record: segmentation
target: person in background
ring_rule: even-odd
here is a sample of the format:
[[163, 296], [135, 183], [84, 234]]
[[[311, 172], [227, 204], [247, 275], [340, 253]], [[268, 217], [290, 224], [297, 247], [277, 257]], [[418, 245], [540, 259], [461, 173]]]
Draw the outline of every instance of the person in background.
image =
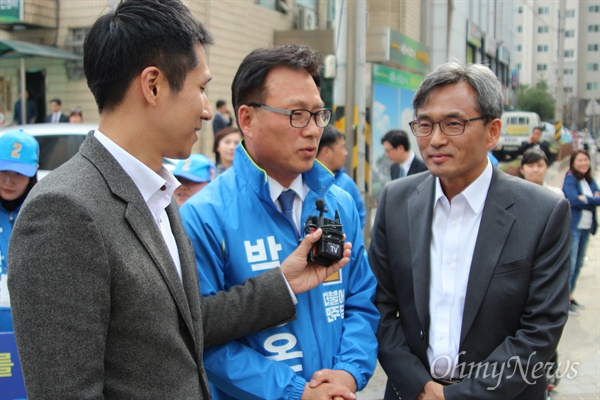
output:
[[393, 180], [428, 170], [426, 164], [416, 157], [414, 152], [410, 148], [410, 141], [406, 132], [402, 130], [393, 129], [389, 131], [382, 137], [381, 142], [384, 147], [386, 157], [392, 162], [391, 171], [391, 179]]
[[9, 239], [12, 233], [13, 227], [22, 205], [32, 188], [37, 182], [37, 175], [39, 151], [39, 144], [35, 138], [22, 130], [6, 132], [0, 136], [0, 332], [12, 332], [13, 328], [10, 307], [10, 301], [7, 284], [8, 263], [7, 254]]
[[208, 158], [201, 154], [193, 154], [187, 159], [178, 161], [173, 172], [173, 174], [181, 184], [174, 192], [174, 197], [177, 203], [180, 207], [195, 194], [205, 187], [215, 176], [216, 168]]
[[571, 315], [579, 314], [578, 308], [583, 306], [573, 298], [579, 274], [584, 262], [590, 235], [595, 235], [598, 227], [596, 210], [600, 203], [600, 189], [592, 177], [590, 158], [586, 150], [576, 150], [570, 157], [569, 169], [565, 177], [562, 189], [571, 206], [571, 268], [569, 280], [569, 311]]
[[568, 316], [569, 231], [570, 217], [568, 202], [540, 186], [531, 184], [492, 167], [487, 152], [495, 147], [500, 137], [503, 106], [503, 87], [494, 72], [484, 65], [449, 62], [438, 66], [426, 76], [413, 97], [415, 120], [409, 123], [429, 172], [392, 181], [384, 187], [379, 200], [369, 251], [370, 262], [378, 280], [376, 304], [381, 314], [378, 336], [380, 364], [388, 377], [385, 399], [431, 399], [544, 400], [547, 378], [534, 366], [545, 366], [554, 354]]
[[[93, 23], [83, 43], [83, 65], [88, 86], [94, 96], [100, 117], [98, 128], [88, 135], [75, 156], [43, 178], [30, 193], [19, 214], [9, 244], [9, 286], [17, 347], [28, 399], [198, 399], [211, 399], [203, 359], [204, 349], [293, 320], [296, 316], [295, 295], [317, 286], [349, 261], [351, 245], [344, 246], [343, 259], [327, 268], [306, 261], [309, 250], [322, 234], [320, 229], [305, 237], [279, 266], [209, 299], [201, 297], [193, 248], [182, 224], [178, 206], [171, 195], [179, 183], [163, 164], [164, 158], [188, 159], [202, 125], [213, 117], [206, 90], [212, 78], [204, 48], [213, 42], [211, 35], [181, 0], [122, 0]], [[341, 388], [334, 394], [348, 400], [356, 398], [348, 389]]]
[[232, 166], [236, 148], [242, 139], [242, 134], [238, 128], [230, 126], [221, 130], [215, 135], [213, 147], [213, 151], [215, 155], [215, 163], [217, 170], [216, 174], [219, 175]]
[[216, 111], [213, 120], [213, 134], [216, 135], [220, 131], [228, 127], [232, 126], [233, 120], [233, 116], [227, 105], [226, 100], [219, 99], [216, 103]]
[[539, 149], [529, 149], [523, 154], [519, 171], [519, 175], [526, 180], [542, 186], [563, 197], [565, 196], [560, 188], [548, 185], [545, 179], [548, 166], [548, 161], [544, 152]]
[[81, 108], [77, 107], [75, 108], [74, 108], [70, 111], [69, 120], [70, 123], [83, 123], [83, 112]]
[[543, 127], [534, 127], [528, 141], [522, 142], [522, 143], [518, 150], [518, 154], [524, 154], [524, 152], [531, 148], [538, 149], [542, 150], [545, 154], [548, 161], [548, 165], [551, 165], [554, 160], [555, 156], [550, 149], [550, 143], [546, 141], [542, 141], [542, 137]]
[[[324, 217], [333, 220], [338, 217], [347, 242], [352, 244], [351, 261], [340, 273], [323, 284], [297, 297], [298, 319], [206, 350], [204, 359], [211, 386], [211, 394], [215, 400], [248, 399], [339, 399], [335, 392], [342, 390], [357, 391], [365, 387], [376, 367], [378, 314], [373, 303], [376, 282], [367, 260], [358, 213], [350, 195], [334, 184], [334, 176], [321, 164], [315, 161], [320, 138], [331, 117], [331, 110], [325, 108], [320, 93], [321, 56], [306, 45], [288, 45], [266, 49], [256, 49], [242, 61], [232, 83], [232, 102], [244, 139], [237, 147], [232, 167], [183, 205], [181, 212], [185, 227], [195, 249], [202, 296], [214, 297], [249, 278], [267, 273], [292, 251], [307, 232], [304, 222], [310, 217], [322, 215], [317, 209], [318, 199], [325, 203]], [[341, 244], [331, 243], [331, 251]]]
[[68, 116], [62, 112], [62, 102], [60, 98], [53, 98], [50, 102], [51, 113], [45, 117], [45, 122], [50, 123], [62, 123], [69, 122], [69, 116]]
[[19, 99], [16, 101], [14, 106], [13, 121], [12, 125], [31, 124], [35, 123], [37, 118], [38, 112], [36, 104], [34, 100], [30, 96], [30, 91], [26, 89], [25, 94], [26, 104], [26, 108], [25, 121], [22, 120], [21, 109], [21, 94], [19, 94]]
[[362, 228], [364, 228], [366, 217], [366, 212], [364, 202], [356, 184], [352, 179], [345, 171], [345, 166], [346, 158], [348, 153], [345, 146], [345, 135], [333, 125], [329, 124], [323, 130], [317, 154], [317, 159], [335, 175], [335, 184], [343, 189], [351, 195], [356, 205], [360, 218]]

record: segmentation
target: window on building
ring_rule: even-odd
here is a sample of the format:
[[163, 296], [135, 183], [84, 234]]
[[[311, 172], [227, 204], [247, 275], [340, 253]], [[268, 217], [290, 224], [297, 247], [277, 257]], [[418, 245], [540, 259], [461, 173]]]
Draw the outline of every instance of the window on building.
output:
[[573, 88], [572, 87], [568, 87], [566, 86], [563, 88], [564, 92], [564, 93], [569, 94], [573, 92]]
[[566, 30], [565, 33], [565, 37], [567, 38], [571, 38], [575, 37], [575, 30]]
[[586, 65], [586, 69], [589, 71], [599, 71], [599, 64], [597, 63], [589, 63]]
[[564, 75], [574, 75], [574, 69], [565, 69], [564, 71]]
[[538, 7], [538, 14], [541, 15], [545, 15], [549, 14], [549, 7]]
[[599, 49], [599, 44], [588, 44], [587, 48], [589, 52], [590, 51], [596, 51], [596, 53]]
[[549, 50], [549, 46], [547, 45], [538, 45], [537, 48], [537, 52], [548, 52]]
[[522, 33], [523, 32], [523, 28], [520, 24], [518, 27], [517, 25], [517, 31], [518, 33]]
[[589, 25], [588, 28], [588, 32], [599, 32], [600, 30], [600, 25]]
[[598, 87], [598, 82], [590, 82], [586, 83], [586, 89], [589, 90], [597, 90], [599, 86]]
[[548, 69], [548, 65], [546, 64], [537, 64], [537, 71], [547, 71]]
[[518, 14], [522, 14], [523, 12], [523, 8], [524, 7], [520, 6], [518, 8]]
[[[70, 28], [65, 43], [65, 49], [77, 55], [83, 56], [83, 45], [85, 37], [91, 28], [87, 27], [81, 28]], [[72, 60], [66, 62], [67, 79], [84, 79], [85, 77], [83, 69], [83, 61], [70, 61]]]
[[547, 26], [538, 26], [538, 33], [548, 33], [549, 31], [549, 27]]
[[522, 64], [520, 63], [519, 62], [516, 66], [517, 70], [519, 70], [519, 72], [522, 68]]
[[516, 51], [518, 52], [522, 52], [523, 50], [523, 45], [519, 44], [516, 47]]
[[575, 10], [573, 9], [568, 9], [566, 12], [566, 17], [569, 18], [574, 18], [575, 16]]
[[588, 7], [588, 11], [592, 13], [599, 13], [600, 11], [600, 5], [591, 5]]
[[569, 58], [573, 58], [574, 56], [574, 50], [566, 50], [564, 54], [565, 57]]

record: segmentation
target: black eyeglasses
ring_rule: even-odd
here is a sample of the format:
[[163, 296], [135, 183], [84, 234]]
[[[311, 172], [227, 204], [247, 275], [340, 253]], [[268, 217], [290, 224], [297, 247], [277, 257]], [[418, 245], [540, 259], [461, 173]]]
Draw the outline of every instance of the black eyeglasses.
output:
[[314, 117], [315, 122], [318, 127], [323, 128], [329, 124], [331, 118], [332, 112], [330, 109], [322, 109], [314, 112], [304, 109], [296, 109], [290, 110], [271, 107], [263, 104], [251, 103], [248, 106], [259, 108], [280, 114], [289, 115], [291, 126], [297, 128], [303, 128], [308, 125], [312, 117]]
[[409, 122], [409, 125], [414, 135], [418, 137], [424, 137], [428, 136], [432, 133], [434, 125], [438, 124], [441, 130], [445, 135], [452, 136], [456, 136], [461, 135], [464, 131], [467, 123], [479, 120], [483, 120], [486, 118], [482, 116], [476, 118], [466, 119], [455, 117], [448, 117], [438, 122], [435, 122], [428, 119], [419, 119]]

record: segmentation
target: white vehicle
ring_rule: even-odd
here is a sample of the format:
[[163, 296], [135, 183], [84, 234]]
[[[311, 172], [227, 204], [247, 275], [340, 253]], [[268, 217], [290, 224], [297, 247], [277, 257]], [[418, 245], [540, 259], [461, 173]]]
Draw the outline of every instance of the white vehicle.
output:
[[[81, 123], [40, 123], [7, 127], [0, 129], [0, 135], [6, 132], [14, 130], [22, 130], [32, 135], [38, 140], [40, 147], [39, 162], [38, 179], [44, 178], [47, 174], [67, 161], [77, 153], [81, 145], [90, 131], [97, 129], [97, 124]], [[177, 160], [164, 159], [164, 164], [169, 170], [173, 170]]]
[[497, 145], [492, 152], [497, 159], [502, 160], [507, 156], [513, 158], [517, 156], [519, 148], [523, 142], [527, 142], [534, 127], [541, 127], [541, 120], [538, 114], [534, 112], [518, 111], [503, 112], [501, 117], [502, 125], [500, 137]]

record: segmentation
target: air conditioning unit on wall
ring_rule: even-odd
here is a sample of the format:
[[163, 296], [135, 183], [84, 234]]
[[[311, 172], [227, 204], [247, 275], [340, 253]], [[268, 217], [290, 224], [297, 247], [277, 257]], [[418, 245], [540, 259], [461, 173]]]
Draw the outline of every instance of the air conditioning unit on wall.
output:
[[311, 9], [305, 8], [300, 8], [298, 16], [298, 29], [303, 30], [312, 30], [316, 29], [317, 25], [317, 16], [316, 11]]

